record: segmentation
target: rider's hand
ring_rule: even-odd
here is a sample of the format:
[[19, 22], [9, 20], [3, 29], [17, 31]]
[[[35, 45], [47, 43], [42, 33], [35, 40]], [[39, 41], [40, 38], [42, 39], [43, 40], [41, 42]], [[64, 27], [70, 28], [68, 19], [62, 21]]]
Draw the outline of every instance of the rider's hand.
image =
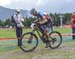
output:
[[37, 23], [38, 21], [38, 20], [37, 18], [34, 22], [33, 20], [33, 23]]
[[40, 22], [37, 22], [37, 25], [41, 25]]

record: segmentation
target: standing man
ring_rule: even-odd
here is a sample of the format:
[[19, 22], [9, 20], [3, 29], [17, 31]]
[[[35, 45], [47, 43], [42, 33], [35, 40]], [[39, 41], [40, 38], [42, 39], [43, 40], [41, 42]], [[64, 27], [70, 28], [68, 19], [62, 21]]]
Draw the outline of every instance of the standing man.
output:
[[21, 41], [20, 40], [21, 34], [22, 36], [22, 29], [24, 25], [23, 26], [22, 21], [24, 21], [24, 19], [20, 12], [20, 10], [16, 10], [16, 14], [12, 16], [12, 22], [13, 22], [16, 29], [16, 34], [18, 41], [18, 46], [22, 45]]
[[75, 38], [75, 12], [72, 13], [71, 21], [72, 33], [73, 34], [72, 37], [73, 41]]

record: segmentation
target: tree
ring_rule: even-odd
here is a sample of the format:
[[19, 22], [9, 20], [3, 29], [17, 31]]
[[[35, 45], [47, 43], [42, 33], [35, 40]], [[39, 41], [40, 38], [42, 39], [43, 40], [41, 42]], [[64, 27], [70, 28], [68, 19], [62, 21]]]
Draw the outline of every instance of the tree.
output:
[[10, 19], [6, 19], [5, 23], [3, 24], [5, 25], [9, 25], [10, 27], [11, 23], [11, 20]]
[[27, 19], [26, 17], [23, 23], [25, 25], [23, 26], [28, 26], [28, 28], [31, 24], [35, 19], [35, 18], [30, 17]]
[[0, 26], [4, 26], [4, 23], [1, 19], [0, 22]]
[[[60, 24], [60, 16], [59, 18], [60, 13], [56, 14], [58, 13], [53, 14], [51, 12], [50, 15], [53, 19], [54, 24], [55, 26], [59, 26]], [[63, 13], [65, 14], [61, 13], [62, 16], [63, 14], [63, 19], [62, 23], [65, 24], [70, 24], [71, 17], [71, 13]]]
[[68, 13], [64, 14], [64, 21], [63, 19], [64, 24], [70, 24], [71, 17], [71, 13]]

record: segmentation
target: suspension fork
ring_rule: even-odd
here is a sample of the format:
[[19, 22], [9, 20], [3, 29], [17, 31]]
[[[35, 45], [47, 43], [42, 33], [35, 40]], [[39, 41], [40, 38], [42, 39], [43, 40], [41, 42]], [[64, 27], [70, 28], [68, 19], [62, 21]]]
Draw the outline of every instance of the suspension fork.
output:
[[[31, 35], [28, 41], [28, 43], [31, 43], [32, 41], [33, 36]], [[36, 32], [34, 31], [36, 30], [32, 30], [32, 33]]]

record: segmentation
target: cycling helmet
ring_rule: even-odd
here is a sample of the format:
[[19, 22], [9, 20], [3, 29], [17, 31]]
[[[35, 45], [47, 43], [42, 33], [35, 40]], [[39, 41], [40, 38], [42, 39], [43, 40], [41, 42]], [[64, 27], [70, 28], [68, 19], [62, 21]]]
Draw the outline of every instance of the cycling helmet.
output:
[[35, 8], [34, 8], [30, 10], [30, 13], [33, 14], [37, 12]]

